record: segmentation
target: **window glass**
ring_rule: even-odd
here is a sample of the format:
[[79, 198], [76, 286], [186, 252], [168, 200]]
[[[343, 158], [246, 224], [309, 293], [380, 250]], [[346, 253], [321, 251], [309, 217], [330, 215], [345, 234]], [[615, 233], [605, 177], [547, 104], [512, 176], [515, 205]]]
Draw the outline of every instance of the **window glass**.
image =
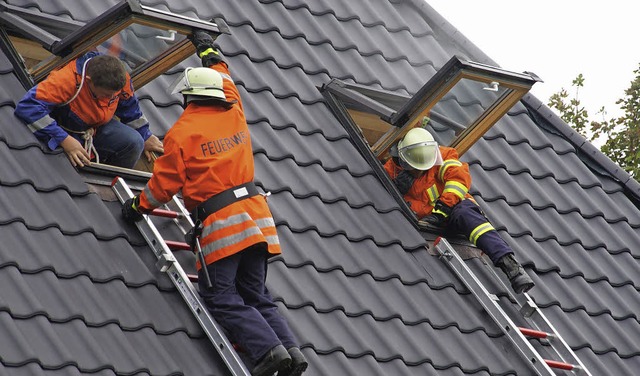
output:
[[180, 34], [174, 30], [164, 30], [140, 24], [131, 24], [123, 30], [110, 38], [97, 47], [98, 51], [104, 53], [116, 56], [124, 61], [130, 73], [145, 63], [171, 48], [173, 46], [185, 40], [187, 36]]

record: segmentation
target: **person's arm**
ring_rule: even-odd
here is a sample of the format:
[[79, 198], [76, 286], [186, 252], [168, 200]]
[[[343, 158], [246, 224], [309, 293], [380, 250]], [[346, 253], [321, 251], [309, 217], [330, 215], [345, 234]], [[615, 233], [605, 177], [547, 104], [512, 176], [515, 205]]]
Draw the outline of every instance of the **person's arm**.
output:
[[139, 207], [142, 212], [147, 212], [171, 200], [173, 196], [181, 190], [186, 180], [186, 167], [182, 158], [182, 153], [179, 143], [168, 136], [165, 140], [165, 154], [155, 161], [153, 174], [140, 195], [140, 205]]
[[149, 124], [140, 107], [138, 98], [135, 93], [129, 76], [127, 74], [127, 83], [121, 94], [115, 114], [125, 124], [136, 130], [140, 134], [144, 141], [144, 153], [148, 161], [152, 161], [152, 152], [163, 153], [164, 151], [163, 145], [157, 136], [153, 135], [149, 128]]
[[62, 147], [73, 166], [83, 166], [90, 162], [90, 155], [78, 141], [67, 133], [50, 115], [53, 110], [70, 99], [72, 95], [56, 75], [52, 74], [54, 77], [46, 80], [35, 86], [26, 93], [18, 103], [14, 112], [17, 117], [21, 119], [34, 134], [39, 139], [45, 142], [50, 150], [55, 150], [58, 146]]
[[53, 110], [63, 102], [55, 103], [53, 98], [39, 98], [38, 92], [47, 92], [47, 82], [45, 81], [31, 88], [17, 104], [14, 112], [17, 117], [20, 118], [35, 135], [46, 143], [50, 150], [54, 150], [70, 135], [60, 127], [56, 121], [50, 115]]
[[438, 179], [444, 183], [444, 188], [439, 199], [443, 204], [449, 207], [453, 207], [466, 197], [471, 185], [471, 177], [468, 164], [463, 162], [459, 161], [457, 153], [454, 148], [441, 148], [443, 162], [439, 169], [438, 175]]

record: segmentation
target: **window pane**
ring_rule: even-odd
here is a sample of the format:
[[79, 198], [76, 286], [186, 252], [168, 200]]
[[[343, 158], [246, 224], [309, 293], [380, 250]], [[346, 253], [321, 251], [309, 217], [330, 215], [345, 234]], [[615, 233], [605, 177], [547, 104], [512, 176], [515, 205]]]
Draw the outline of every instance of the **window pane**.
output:
[[445, 139], [439, 140], [441, 144], [447, 145], [461, 132], [472, 124], [490, 108], [498, 102], [509, 89], [502, 86], [498, 83], [486, 83], [464, 78], [462, 78], [448, 93], [433, 106], [429, 114], [433, 125], [438, 127]]
[[100, 45], [98, 51], [118, 57], [125, 62], [130, 73], [138, 67], [169, 49], [172, 46], [184, 40], [186, 36], [173, 31], [164, 30], [139, 24], [132, 24]]

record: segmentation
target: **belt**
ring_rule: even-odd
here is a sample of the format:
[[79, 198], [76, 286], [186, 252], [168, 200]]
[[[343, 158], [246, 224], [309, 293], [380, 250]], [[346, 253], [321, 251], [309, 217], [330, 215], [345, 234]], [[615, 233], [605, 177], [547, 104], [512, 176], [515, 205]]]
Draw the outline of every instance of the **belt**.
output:
[[223, 208], [235, 202], [252, 197], [259, 194], [259, 192], [254, 182], [251, 182], [233, 187], [219, 193], [211, 197], [204, 202], [200, 204], [192, 211], [191, 216], [195, 223], [198, 219], [202, 221], [210, 215]]

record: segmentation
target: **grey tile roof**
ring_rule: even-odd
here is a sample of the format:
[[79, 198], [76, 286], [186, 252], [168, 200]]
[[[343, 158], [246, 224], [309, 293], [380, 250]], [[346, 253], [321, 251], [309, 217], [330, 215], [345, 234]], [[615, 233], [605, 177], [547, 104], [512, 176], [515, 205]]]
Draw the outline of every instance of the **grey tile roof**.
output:
[[[531, 374], [524, 362], [470, 294], [440, 260], [423, 250], [427, 242], [408, 222], [324, 103], [318, 88], [334, 78], [408, 95], [415, 93], [453, 54], [496, 65], [429, 6], [418, 1], [311, 1], [251, 1], [155, 0], [144, 4], [204, 19], [222, 15], [233, 33], [218, 39], [241, 91], [253, 140], [257, 183], [273, 193], [269, 199], [285, 254], [272, 260], [267, 283], [310, 360], [309, 375], [482, 375]], [[224, 374], [224, 367], [167, 278], [155, 270], [153, 256], [136, 230], [119, 220], [119, 204], [94, 193], [59, 153], [46, 152], [12, 113], [14, 104], [23, 92], [6, 58], [0, 54], [0, 82], [7, 90], [0, 92], [0, 240], [0, 330], [6, 339], [0, 347], [0, 373], [13, 375]], [[640, 213], [636, 206], [639, 186], [574, 133], [533, 96], [526, 96], [462, 158], [470, 164], [474, 180], [472, 191], [498, 230], [513, 247], [536, 282], [532, 296], [594, 375], [631, 375], [640, 367], [638, 276]], [[180, 98], [166, 95], [166, 88], [181, 67], [200, 63], [194, 57], [139, 90], [143, 109], [157, 134], [162, 135], [180, 115]], [[13, 4], [86, 22], [117, 2], [8, 0]], [[459, 98], [446, 105], [457, 116], [464, 116], [468, 103]], [[477, 259], [467, 261], [489, 283]]]

